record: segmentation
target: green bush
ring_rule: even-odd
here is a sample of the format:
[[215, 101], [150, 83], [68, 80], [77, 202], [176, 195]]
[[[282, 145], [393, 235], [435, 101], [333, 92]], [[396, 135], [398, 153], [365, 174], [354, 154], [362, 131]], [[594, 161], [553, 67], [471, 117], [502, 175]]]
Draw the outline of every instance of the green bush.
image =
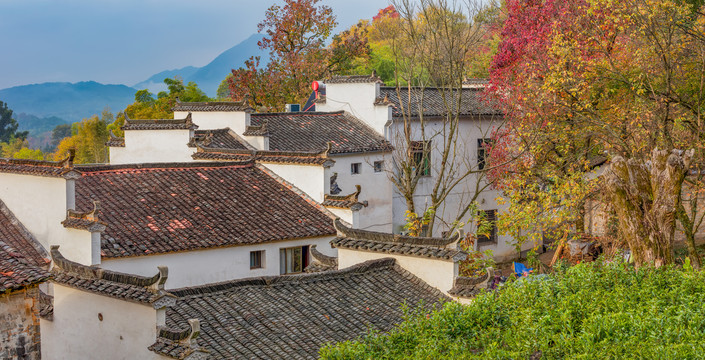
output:
[[560, 270], [543, 280], [529, 281], [516, 281], [507, 285], [498, 293], [484, 293], [468, 306], [450, 302], [441, 309], [430, 314], [408, 314], [406, 320], [387, 334], [370, 333], [361, 340], [329, 345], [319, 351], [323, 359], [526, 359], [540, 351], [541, 359], [705, 359], [705, 306], [702, 299], [705, 294], [705, 273], [673, 267], [633, 269], [629, 264], [595, 262]]

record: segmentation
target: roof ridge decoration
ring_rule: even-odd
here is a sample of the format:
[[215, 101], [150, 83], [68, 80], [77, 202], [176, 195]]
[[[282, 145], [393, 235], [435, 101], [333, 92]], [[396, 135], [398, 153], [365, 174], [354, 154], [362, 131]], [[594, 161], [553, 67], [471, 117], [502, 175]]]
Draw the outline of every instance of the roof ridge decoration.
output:
[[392, 255], [400, 255], [439, 259], [456, 262], [467, 259], [468, 255], [465, 251], [459, 249], [458, 243], [462, 237], [458, 232], [450, 238], [414, 237], [355, 229], [345, 226], [339, 218], [333, 223], [339, 234], [337, 238], [331, 241], [331, 246], [338, 248], [385, 253]]
[[492, 267], [488, 267], [484, 275], [473, 277], [462, 277], [460, 276], [455, 278], [453, 286], [448, 292], [448, 294], [458, 297], [464, 297], [468, 298], [473, 297], [480, 293], [484, 289], [488, 289], [497, 274]]
[[244, 136], [269, 136], [268, 125], [268, 120], [264, 120], [261, 125], [247, 125], [245, 130], [243, 133]]
[[313, 260], [304, 270], [307, 273], [312, 273], [333, 270], [338, 270], [338, 258], [336, 257], [326, 255], [317, 250], [317, 246], [315, 244], [310, 246], [309, 251]]
[[125, 138], [123, 137], [119, 137], [115, 135], [112, 129], [110, 129], [109, 132], [109, 139], [105, 144], [106, 146], [111, 147], [125, 147]]
[[200, 335], [200, 321], [197, 319], [187, 319], [189, 327], [184, 330], [173, 330], [164, 326], [158, 327], [157, 341], [148, 348], [150, 350], [158, 354], [177, 359], [208, 359], [210, 352], [199, 345], [197, 340]]
[[332, 207], [350, 209], [354, 211], [359, 211], [364, 207], [368, 207], [368, 201], [360, 202], [358, 199], [361, 192], [361, 185], [355, 185], [356, 191], [353, 193], [346, 195], [334, 195], [324, 194], [324, 200], [322, 204], [323, 205], [328, 207]]
[[415, 237], [395, 234], [370, 231], [350, 228], [344, 225], [340, 218], [336, 218], [334, 225], [338, 233], [346, 237], [357, 239], [407, 244], [412, 245], [432, 246], [452, 249], [456, 249], [461, 237], [459, 233], [455, 233], [452, 237], [448, 238], [430, 237]]
[[68, 209], [66, 219], [60, 223], [65, 227], [85, 230], [92, 232], [103, 232], [107, 228], [107, 224], [100, 221], [97, 214], [100, 210], [100, 201], [93, 201], [93, 210], [86, 212], [79, 212], [73, 209]]
[[66, 259], [59, 251], [59, 245], [51, 245], [51, 254], [55, 265], [52, 271], [54, 275], [53, 281], [62, 285], [119, 299], [151, 305], [155, 309], [162, 309], [169, 306], [173, 306], [176, 302], [176, 297], [164, 289], [164, 285], [168, 277], [168, 268], [164, 266], [158, 266], [159, 273], [151, 277], [147, 277], [106, 270], [96, 266], [87, 266]]
[[328, 79], [324, 80], [324, 83], [328, 84], [347, 83], [375, 83], [384, 84], [384, 82], [377, 76], [376, 71], [373, 70], [371, 75], [350, 75], [344, 76], [342, 75], [334, 76]]
[[68, 152], [67, 157], [59, 161], [34, 160], [28, 159], [0, 158], [0, 172], [51, 177], [62, 177], [68, 180], [74, 180], [80, 178], [80, 173], [74, 169], [75, 149], [71, 148]]

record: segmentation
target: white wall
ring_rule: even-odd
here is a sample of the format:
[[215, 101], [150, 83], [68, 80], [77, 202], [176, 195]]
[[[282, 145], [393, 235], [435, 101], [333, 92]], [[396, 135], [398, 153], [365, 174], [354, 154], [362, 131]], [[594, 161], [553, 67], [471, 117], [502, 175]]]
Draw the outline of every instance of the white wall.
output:
[[111, 147], [110, 164], [150, 163], [173, 162], [189, 162], [194, 160], [190, 157], [197, 149], [186, 146], [190, 140], [190, 134], [191, 130], [125, 130], [125, 148], [119, 148]]
[[87, 265], [92, 265], [91, 250], [91, 233], [83, 230], [64, 228], [61, 222], [66, 219], [67, 195], [66, 180], [62, 178], [0, 173], [0, 198], [14, 215], [48, 252], [50, 245], [60, 245], [62, 252], [71, 260]]
[[[149, 305], [134, 303], [54, 284], [54, 308], [53, 321], [41, 320], [41, 346], [42, 358], [47, 360], [62, 359], [70, 360], [81, 359], [113, 359], [117, 360], [148, 359], [160, 359], [160, 356], [147, 349], [156, 339], [156, 311]], [[98, 314], [102, 314], [103, 321], [99, 320]]]
[[[103, 259], [102, 268], [145, 276], [151, 276], [157, 273], [157, 266], [167, 266], [169, 270], [169, 278], [165, 285], [170, 289], [201, 285], [211, 283], [256, 276], [280, 275], [279, 249], [296, 246], [317, 245], [317, 249], [326, 255], [337, 256], [337, 251], [331, 248], [329, 243], [333, 236], [275, 242], [252, 245], [246, 245], [212, 249], [124, 258]], [[249, 270], [249, 251], [265, 250], [264, 268]]]
[[343, 269], [370, 260], [374, 260], [384, 258], [393, 258], [397, 260], [397, 264], [421, 279], [430, 285], [445, 293], [447, 293], [453, 286], [456, 276], [458, 276], [458, 265], [452, 261], [441, 260], [432, 258], [397, 255], [366, 251], [362, 251], [338, 248], [338, 259], [339, 269]]
[[[326, 170], [325, 181], [326, 193], [330, 194], [330, 178], [334, 172], [338, 173], [337, 182], [342, 191], [338, 195], [348, 195], [356, 191], [356, 185], [360, 185], [362, 191], [358, 198], [359, 202], [368, 201], [368, 206], [363, 208], [359, 212], [359, 229], [383, 232], [392, 232], [392, 215], [393, 209], [392, 205], [393, 185], [386, 171], [392, 166], [390, 153], [372, 153], [362, 154], [341, 155], [331, 156], [335, 161], [334, 165]], [[382, 172], [375, 173], [373, 167], [374, 161], [383, 161], [384, 167]], [[360, 163], [360, 174], [351, 174], [351, 163]]]
[[325, 190], [325, 185], [328, 180], [325, 177], [325, 170], [323, 166], [317, 165], [278, 164], [276, 163], [262, 163], [262, 165], [273, 172], [305, 193], [317, 202], [322, 202]]
[[[246, 124], [249, 120], [249, 113], [236, 111], [224, 111], [220, 112], [216, 111], [212, 112], [208, 111], [192, 111], [192, 121], [199, 126], [198, 130], [211, 130], [229, 128], [239, 135], [242, 135], [246, 128]], [[174, 119], [185, 119], [189, 112], [187, 111], [174, 111]]]
[[378, 106], [373, 104], [379, 93], [380, 84], [374, 83], [335, 83], [331, 84], [326, 84], [326, 102], [316, 104], [316, 111], [330, 112], [343, 110], [364, 121], [381, 135], [384, 135], [384, 127], [388, 119], [388, 110], [387, 106]]

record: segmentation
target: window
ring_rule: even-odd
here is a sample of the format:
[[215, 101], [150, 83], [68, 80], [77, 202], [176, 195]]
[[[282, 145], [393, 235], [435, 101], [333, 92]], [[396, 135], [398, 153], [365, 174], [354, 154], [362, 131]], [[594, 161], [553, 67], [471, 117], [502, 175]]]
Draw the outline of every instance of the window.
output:
[[430, 148], [430, 141], [413, 141], [410, 145], [410, 151], [413, 158], [414, 169], [418, 169], [420, 176], [430, 176]]
[[263, 268], [263, 261], [264, 255], [263, 257], [264, 251], [262, 250], [258, 251], [251, 251], [250, 254], [250, 269], [258, 269]]
[[375, 173], [378, 173], [383, 171], [383, 161], [375, 161], [373, 164], [373, 168]]
[[477, 222], [481, 224], [486, 223], [490, 226], [484, 234], [478, 234], [478, 244], [485, 243], [496, 243], [497, 241], [496, 211], [497, 210], [480, 210], [480, 215], [479, 213], [480, 220]]
[[284, 274], [301, 273], [308, 266], [309, 260], [309, 246], [302, 246], [300, 247], [284, 248], [280, 250], [280, 274]]
[[483, 170], [487, 163], [488, 150], [488, 146], [491, 142], [491, 139], [485, 138], [481, 139], [477, 139], [478, 145], [477, 155], [478, 161], [478, 169]]
[[352, 163], [351, 166], [351, 174], [360, 174], [361, 167], [361, 163]]

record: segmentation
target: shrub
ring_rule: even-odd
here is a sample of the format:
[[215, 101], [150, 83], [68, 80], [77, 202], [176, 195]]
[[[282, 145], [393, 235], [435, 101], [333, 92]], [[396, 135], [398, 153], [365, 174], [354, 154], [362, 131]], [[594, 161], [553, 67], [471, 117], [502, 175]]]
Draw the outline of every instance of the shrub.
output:
[[705, 291], [705, 272], [670, 267], [633, 269], [629, 264], [596, 262], [563, 269], [542, 280], [530, 281], [520, 280], [508, 284], [498, 293], [483, 293], [470, 305], [451, 303], [430, 314], [409, 314], [405, 321], [386, 334], [371, 333], [358, 340], [329, 345], [320, 350], [323, 359], [527, 359], [540, 354], [542, 359], [705, 359], [705, 307], [702, 302]]

